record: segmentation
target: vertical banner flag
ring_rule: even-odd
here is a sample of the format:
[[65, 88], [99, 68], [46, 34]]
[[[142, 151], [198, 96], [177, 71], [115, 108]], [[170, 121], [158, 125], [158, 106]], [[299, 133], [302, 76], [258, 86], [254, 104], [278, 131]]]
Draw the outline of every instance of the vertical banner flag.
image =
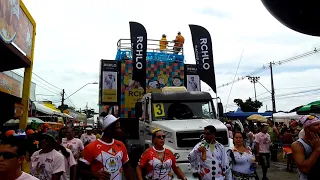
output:
[[185, 64], [185, 87], [186, 87], [188, 91], [201, 91], [200, 77], [199, 77], [197, 69], [197, 65], [195, 64]]
[[142, 24], [135, 22], [129, 22], [130, 26], [131, 41], [132, 49], [132, 57], [133, 65], [132, 80], [138, 81], [143, 89], [146, 90], [146, 64], [147, 44], [147, 34], [145, 28]]
[[117, 82], [118, 84], [117, 75], [117, 61], [113, 60], [101, 60], [101, 71], [102, 69], [101, 81], [100, 81], [102, 85], [101, 86], [102, 91], [101, 94], [101, 100], [102, 104], [111, 103], [116, 103], [117, 101]]
[[189, 25], [191, 31], [193, 44], [194, 48], [195, 56], [197, 67], [198, 72], [200, 79], [201, 80], [208, 84], [215, 93], [216, 93], [216, 84], [214, 68], [214, 63], [212, 47], [212, 43], [210, 33], [204, 28], [200, 26], [196, 25]]

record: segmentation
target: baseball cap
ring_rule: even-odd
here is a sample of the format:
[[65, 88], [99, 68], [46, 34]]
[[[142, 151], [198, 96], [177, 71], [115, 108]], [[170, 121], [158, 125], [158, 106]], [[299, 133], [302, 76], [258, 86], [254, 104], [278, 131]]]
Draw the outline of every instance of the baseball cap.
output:
[[18, 129], [18, 131], [17, 129], [13, 135], [15, 137], [21, 138], [25, 138], [26, 136], [26, 132], [24, 130], [20, 129]]
[[7, 130], [5, 134], [7, 138], [8, 137], [9, 137], [14, 135], [15, 131], [13, 130], [8, 130], [8, 132]]
[[49, 130], [42, 134], [43, 135], [47, 136], [51, 138], [56, 142], [57, 142], [57, 137], [58, 139], [59, 133], [57, 131], [50, 129]]
[[300, 119], [301, 124], [302, 122], [303, 128], [304, 128], [316, 123], [319, 123], [320, 121], [320, 120], [317, 116], [311, 115], [304, 115], [306, 116], [302, 116]]
[[30, 135], [35, 133], [34, 130], [30, 129], [28, 131], [27, 129], [26, 135]]
[[103, 123], [102, 129], [103, 131], [108, 127], [119, 119], [120, 118], [117, 118], [111, 114], [108, 115], [104, 118]]

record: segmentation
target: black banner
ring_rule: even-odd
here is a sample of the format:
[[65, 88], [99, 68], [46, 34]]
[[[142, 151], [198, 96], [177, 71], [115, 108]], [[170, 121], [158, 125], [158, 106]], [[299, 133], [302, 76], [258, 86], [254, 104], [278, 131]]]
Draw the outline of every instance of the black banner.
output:
[[143, 89], [146, 90], [146, 63], [147, 43], [147, 34], [145, 29], [143, 25], [139, 23], [135, 22], [129, 22], [130, 26], [131, 41], [132, 47], [132, 57], [133, 65], [132, 80], [138, 81]]
[[195, 64], [186, 64], [184, 65], [185, 79], [184, 77], [185, 87], [186, 87], [188, 91], [201, 91], [200, 77], [199, 77], [197, 69], [197, 65]]
[[100, 100], [101, 104], [112, 104], [117, 103], [118, 79], [118, 62], [114, 60], [101, 60], [101, 64], [100, 81], [100, 93], [99, 91], [100, 96]]
[[214, 68], [214, 63], [212, 47], [212, 43], [210, 33], [204, 28], [200, 26], [196, 25], [189, 25], [191, 31], [193, 44], [194, 48], [196, 62], [199, 76], [201, 80], [208, 84], [215, 93], [216, 93], [216, 84]]

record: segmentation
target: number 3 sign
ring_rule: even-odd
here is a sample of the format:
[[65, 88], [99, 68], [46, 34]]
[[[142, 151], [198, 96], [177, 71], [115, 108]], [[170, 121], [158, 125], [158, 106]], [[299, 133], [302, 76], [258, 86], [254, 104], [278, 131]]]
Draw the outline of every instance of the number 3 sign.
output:
[[165, 116], [164, 106], [163, 103], [155, 103], [157, 104], [153, 104], [154, 113], [155, 117], [161, 117]]

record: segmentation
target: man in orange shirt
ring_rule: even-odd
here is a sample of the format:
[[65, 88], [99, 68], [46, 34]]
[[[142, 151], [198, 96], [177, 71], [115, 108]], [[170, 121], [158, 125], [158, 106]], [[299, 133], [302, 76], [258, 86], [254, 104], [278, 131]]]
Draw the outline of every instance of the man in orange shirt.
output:
[[129, 180], [133, 179], [134, 175], [130, 166], [128, 162], [129, 160], [128, 154], [125, 145], [121, 142], [112, 138], [120, 127], [120, 123], [117, 118], [110, 114], [104, 118], [103, 125], [103, 136], [99, 139], [92, 142], [85, 147], [83, 151], [83, 156], [80, 160], [79, 166], [82, 179], [96, 179], [103, 180], [107, 179], [118, 180], [122, 180], [122, 172], [124, 172], [126, 179]]
[[184, 42], [184, 38], [181, 34], [181, 32], [178, 32], [178, 35], [177, 35], [175, 40], [174, 41], [175, 45], [174, 43], [174, 49], [173, 47], [174, 53], [174, 54], [178, 54], [181, 50], [183, 47]]

